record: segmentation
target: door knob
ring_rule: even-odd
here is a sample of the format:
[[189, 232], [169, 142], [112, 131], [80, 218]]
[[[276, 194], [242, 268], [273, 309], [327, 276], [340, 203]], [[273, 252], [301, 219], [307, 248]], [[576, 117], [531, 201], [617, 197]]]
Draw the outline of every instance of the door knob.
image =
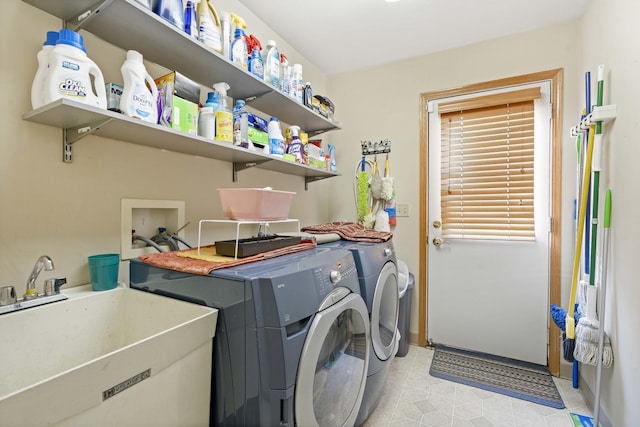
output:
[[437, 247], [439, 247], [443, 244], [443, 240], [440, 238], [434, 238], [432, 241], [433, 245]]

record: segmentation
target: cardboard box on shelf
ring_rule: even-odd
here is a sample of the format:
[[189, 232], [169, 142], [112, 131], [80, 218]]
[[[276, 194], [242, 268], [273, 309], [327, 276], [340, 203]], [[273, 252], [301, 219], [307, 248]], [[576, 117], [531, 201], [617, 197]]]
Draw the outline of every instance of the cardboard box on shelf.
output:
[[194, 82], [177, 72], [172, 72], [154, 80], [158, 88], [159, 106], [159, 124], [193, 135], [197, 135], [198, 110], [200, 93], [200, 86]]

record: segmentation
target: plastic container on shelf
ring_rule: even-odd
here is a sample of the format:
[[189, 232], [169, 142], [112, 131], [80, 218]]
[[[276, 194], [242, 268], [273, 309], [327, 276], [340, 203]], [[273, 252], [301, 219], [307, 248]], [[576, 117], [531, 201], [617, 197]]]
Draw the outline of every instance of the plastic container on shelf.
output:
[[221, 22], [215, 9], [209, 0], [200, 0], [197, 7], [199, 39], [203, 44], [219, 53], [223, 53]]
[[59, 31], [59, 37], [54, 47], [49, 54], [49, 69], [42, 85], [43, 105], [58, 99], [69, 99], [107, 110], [106, 92], [103, 74], [97, 65], [87, 56], [82, 35], [71, 30], [63, 29]]
[[232, 105], [233, 101], [231, 97], [227, 96], [227, 91], [231, 87], [225, 82], [220, 82], [213, 85], [214, 91], [218, 94], [219, 102], [217, 109], [215, 111], [215, 140], [218, 141], [233, 143], [233, 120]]
[[158, 124], [158, 110], [157, 103], [158, 91], [154, 80], [148, 73], [143, 62], [143, 56], [138, 52], [133, 50], [129, 50], [126, 55], [126, 59], [121, 67], [121, 71], [124, 84], [119, 107], [122, 112], [130, 117], [138, 118], [150, 123]]
[[294, 98], [298, 103], [303, 104], [303, 95], [304, 87], [302, 69], [302, 64], [293, 64], [292, 68], [290, 80], [290, 96]]
[[291, 71], [287, 57], [281, 53], [280, 56], [280, 88], [282, 92], [288, 95], [290, 92], [290, 75]]
[[398, 274], [399, 296], [399, 305], [398, 328], [400, 335], [400, 339], [398, 345], [397, 357], [404, 357], [408, 353], [409, 345], [409, 334], [412, 292], [415, 279], [413, 274], [408, 272], [408, 267], [405, 262], [398, 260]]
[[263, 57], [264, 71], [264, 80], [273, 87], [280, 89], [280, 64], [281, 58], [275, 40], [268, 40], [267, 42], [265, 54]]
[[267, 188], [262, 189], [258, 188], [219, 188], [218, 190], [224, 216], [228, 219], [242, 221], [252, 221], [283, 220], [288, 218], [293, 196], [297, 193], [291, 192], [274, 190]]
[[199, 34], [198, 19], [194, 4], [192, 0], [188, 0], [186, 6], [184, 14], [184, 32], [196, 40], [200, 39], [199, 38]]
[[155, 0], [153, 11], [155, 13], [182, 31], [184, 28], [184, 4], [182, 0]]
[[236, 27], [234, 34], [234, 39], [231, 45], [230, 60], [239, 67], [248, 70], [248, 50], [245, 31], [246, 25], [244, 21], [238, 16], [231, 12], [230, 16]]
[[285, 154], [285, 144], [281, 129], [279, 120], [275, 117], [271, 117], [268, 126], [269, 152], [272, 156], [281, 157]]
[[208, 97], [203, 107], [199, 109], [198, 120], [198, 135], [210, 139], [215, 139], [216, 111], [219, 105], [219, 95], [215, 92], [208, 92]]
[[34, 77], [31, 90], [31, 96], [32, 108], [35, 109], [44, 105], [43, 98], [43, 93], [42, 89], [45, 78], [49, 68], [49, 56], [56, 43], [59, 36], [57, 31], [48, 31], [42, 48], [37, 55], [38, 68]]

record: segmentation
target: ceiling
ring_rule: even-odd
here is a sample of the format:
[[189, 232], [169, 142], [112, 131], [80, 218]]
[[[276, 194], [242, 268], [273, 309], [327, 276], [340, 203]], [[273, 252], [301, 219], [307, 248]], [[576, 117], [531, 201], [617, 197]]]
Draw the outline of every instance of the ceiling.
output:
[[392, 3], [378, 0], [239, 0], [307, 59], [329, 76], [363, 69], [517, 33], [536, 29], [572, 20], [581, 16], [590, 0], [402, 0]]

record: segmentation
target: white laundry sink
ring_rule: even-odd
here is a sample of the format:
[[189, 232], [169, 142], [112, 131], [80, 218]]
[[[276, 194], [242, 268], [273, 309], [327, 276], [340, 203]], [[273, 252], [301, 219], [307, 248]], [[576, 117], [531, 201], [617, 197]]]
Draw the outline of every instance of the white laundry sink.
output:
[[92, 292], [89, 286], [66, 289], [69, 299], [0, 316], [0, 425], [62, 425], [69, 426], [130, 425], [143, 426], [208, 425], [212, 350], [212, 338], [215, 333], [217, 310], [123, 287], [101, 292]]

